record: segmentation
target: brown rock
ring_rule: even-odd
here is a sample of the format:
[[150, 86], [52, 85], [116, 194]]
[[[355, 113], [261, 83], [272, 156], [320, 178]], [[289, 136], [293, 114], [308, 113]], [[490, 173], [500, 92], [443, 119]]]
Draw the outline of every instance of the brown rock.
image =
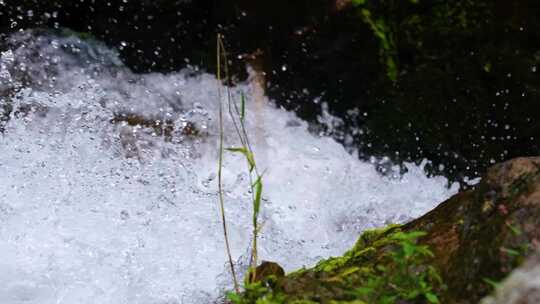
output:
[[[427, 233], [419, 239], [419, 244], [428, 245], [433, 253], [433, 257], [423, 262], [437, 268], [446, 286], [445, 288], [434, 287], [441, 303], [477, 303], [493, 290], [493, 282], [500, 282], [514, 269], [521, 265], [524, 260], [534, 252], [540, 237], [540, 167], [540, 157], [519, 158], [491, 167], [480, 183], [473, 189], [457, 194], [420, 218], [402, 226], [391, 226], [387, 228], [365, 232], [354, 247], [342, 256], [322, 261], [314, 268], [301, 270], [280, 278], [271, 284], [264, 294], [245, 293], [246, 303], [255, 302], [260, 297], [285, 299], [287, 301], [306, 300], [329, 304], [333, 301], [351, 301], [356, 299], [350, 292], [364, 286], [369, 277], [363, 274], [370, 273], [384, 262], [385, 253], [393, 249], [392, 235], [398, 231], [408, 232], [421, 230]], [[523, 284], [522, 293], [511, 302], [503, 301], [486, 303], [539, 303], [540, 281], [527, 284]], [[540, 266], [529, 266], [531, 273], [540, 277]], [[540, 255], [531, 261], [540, 262]], [[521, 279], [519, 271], [514, 277]]]
[[422, 230], [428, 233], [423, 239], [424, 243], [430, 246], [435, 254], [433, 262], [439, 269], [448, 289], [443, 293], [444, 303], [475, 303], [483, 296], [490, 292], [492, 286], [486, 281], [497, 281], [503, 278], [516, 267], [533, 251], [535, 242], [540, 236], [540, 172], [540, 157], [519, 158], [493, 166], [475, 189], [457, 194], [424, 216], [406, 225], [405, 230]]
[[250, 273], [249, 277], [249, 281], [252, 283], [259, 282], [271, 276], [278, 278], [283, 277], [285, 274], [284, 269], [278, 264], [274, 262], [263, 261], [260, 265], [256, 267], [256, 271]]

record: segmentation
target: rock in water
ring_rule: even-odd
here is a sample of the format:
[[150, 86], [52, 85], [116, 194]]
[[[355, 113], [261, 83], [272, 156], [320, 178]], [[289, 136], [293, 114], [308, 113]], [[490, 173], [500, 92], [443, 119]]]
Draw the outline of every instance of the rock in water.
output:
[[429, 213], [408, 225], [404, 229], [419, 229], [427, 232], [424, 243], [430, 245], [435, 255], [433, 262], [441, 270], [441, 274], [448, 288], [443, 293], [444, 303], [475, 303], [493, 289], [489, 282], [502, 279], [521, 263], [533, 250], [540, 236], [540, 230], [537, 229], [540, 217], [540, 158], [518, 158], [491, 167], [482, 181], [475, 189], [458, 194], [451, 198]]
[[271, 276], [280, 277], [284, 277], [285, 273], [284, 269], [278, 264], [274, 262], [263, 261], [260, 265], [256, 267], [256, 272], [249, 272], [249, 282], [257, 282], [262, 281]]
[[[396, 236], [400, 233], [410, 233], [414, 231], [422, 231], [426, 234], [421, 236], [415, 246], [427, 245], [434, 255], [416, 265], [417, 272], [428, 266], [436, 268], [446, 286], [437, 286], [433, 288], [434, 293], [438, 293], [440, 303], [476, 303], [493, 289], [493, 285], [505, 277], [533, 252], [540, 238], [540, 229], [537, 228], [540, 221], [540, 157], [519, 158], [491, 167], [484, 178], [475, 188], [455, 195], [424, 216], [403, 226], [394, 226], [384, 229], [365, 232], [360, 238], [354, 247], [341, 257], [324, 260], [315, 267], [298, 271], [281, 278], [266, 282], [266, 290], [262, 292], [264, 297], [284, 299], [288, 301], [299, 300], [307, 300], [325, 303], [332, 301], [356, 301], [354, 291], [372, 284], [370, 280], [377, 276], [385, 275], [378, 270], [383, 266], [388, 268], [388, 252], [396, 252]], [[509, 282], [524, 281], [525, 271], [520, 271], [513, 276]], [[523, 285], [524, 292], [540, 283], [533, 281]], [[540, 273], [539, 267], [531, 268], [526, 275]], [[246, 297], [249, 302], [259, 295], [247, 292]], [[534, 257], [529, 264], [540, 259]], [[495, 303], [511, 303], [505, 301]], [[522, 296], [528, 296], [525, 292]]]

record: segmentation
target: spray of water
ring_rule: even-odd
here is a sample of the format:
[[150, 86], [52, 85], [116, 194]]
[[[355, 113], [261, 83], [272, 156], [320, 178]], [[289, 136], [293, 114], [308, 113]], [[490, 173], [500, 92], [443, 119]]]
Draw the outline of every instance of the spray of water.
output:
[[[3, 133], [0, 137], [0, 303], [21, 304], [83, 303], [122, 304], [206, 303], [215, 301], [232, 284], [224, 248], [219, 212], [216, 171], [219, 138], [218, 125], [217, 80], [212, 76], [187, 70], [176, 73], [135, 75], [122, 65], [115, 52], [94, 41], [84, 41], [72, 35], [60, 35], [34, 30], [13, 35], [2, 51], [0, 63], [0, 108], [10, 116], [0, 121]], [[269, 102], [258, 108], [250, 101], [250, 85], [233, 87], [233, 94], [247, 93], [246, 127], [261, 135], [254, 148], [259, 168], [265, 171], [264, 208], [258, 254], [261, 259], [278, 261], [288, 270], [312, 264], [319, 259], [340, 254], [352, 244], [361, 230], [394, 222], [402, 222], [425, 213], [457, 190], [455, 186], [448, 190], [444, 177], [426, 177], [421, 166], [407, 164], [408, 172], [398, 177], [380, 176], [371, 164], [358, 160], [332, 139], [309, 134], [307, 125], [292, 113], [276, 108]], [[248, 177], [245, 173], [245, 162], [240, 155], [226, 154], [223, 163], [223, 186], [232, 252], [239, 270], [248, 264], [251, 227], [251, 197]], [[236, 146], [233, 126], [227, 121], [224, 126], [226, 146]], [[255, 110], [265, 119], [257, 122]]]

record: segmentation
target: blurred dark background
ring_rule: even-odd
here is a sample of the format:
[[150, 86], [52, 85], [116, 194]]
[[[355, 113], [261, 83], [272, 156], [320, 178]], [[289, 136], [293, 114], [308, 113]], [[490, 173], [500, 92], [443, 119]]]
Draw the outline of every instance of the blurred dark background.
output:
[[[142, 1], [56, 0], [0, 0], [0, 38], [3, 42], [10, 32], [32, 27], [65, 28], [93, 36], [118, 49], [125, 63], [136, 72], [166, 72], [178, 70], [189, 65], [211, 73], [215, 69], [215, 33], [223, 33], [231, 56], [234, 78], [238, 81], [245, 80], [245, 56], [258, 52], [261, 70], [266, 74], [268, 95], [280, 106], [293, 110], [316, 126], [323, 101], [328, 105], [328, 111], [344, 121], [330, 130], [321, 125], [313, 130], [330, 134], [350, 147], [359, 148], [360, 157], [387, 157], [393, 162], [431, 160], [433, 165], [429, 170], [459, 180], [466, 176], [477, 176], [493, 163], [518, 156], [539, 155], [540, 79], [540, 2], [531, 0], [450, 1], [434, 0], [368, 0], [358, 7], [346, 0], [248, 1], [217, 0], [179, 1], [166, 0]], [[389, 77], [390, 71], [395, 72], [395, 77]]]

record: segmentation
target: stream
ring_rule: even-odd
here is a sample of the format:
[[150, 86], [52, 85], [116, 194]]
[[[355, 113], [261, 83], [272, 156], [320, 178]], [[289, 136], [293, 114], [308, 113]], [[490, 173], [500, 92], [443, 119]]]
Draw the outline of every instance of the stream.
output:
[[[84, 40], [70, 33], [60, 34], [42, 30], [28, 30], [13, 34], [1, 50], [0, 69], [0, 117], [3, 110], [8, 117], [0, 120], [0, 234], [0, 303], [21, 304], [66, 304], [81, 303], [120, 304], [213, 303], [231, 288], [218, 205], [217, 184], [219, 83], [215, 77], [193, 68], [167, 74], [135, 74], [123, 65], [116, 51], [93, 39]], [[422, 166], [406, 163], [407, 172], [382, 175], [371, 162], [361, 161], [333, 139], [310, 132], [308, 124], [291, 113], [279, 108], [270, 99], [260, 106], [251, 101], [253, 87], [247, 82], [230, 89], [237, 101], [242, 91], [247, 96], [246, 125], [252, 139], [258, 166], [264, 173], [262, 227], [259, 252], [260, 259], [279, 262], [287, 271], [314, 264], [320, 259], [341, 254], [352, 246], [361, 231], [391, 223], [403, 222], [422, 215], [459, 190], [457, 184], [449, 187], [446, 177], [426, 176]], [[245, 269], [248, 262], [251, 231], [251, 204], [245, 160], [239, 155], [226, 152], [223, 170], [226, 212], [230, 231], [232, 253], [239, 269]], [[238, 146], [233, 125], [225, 121], [225, 146]]]

